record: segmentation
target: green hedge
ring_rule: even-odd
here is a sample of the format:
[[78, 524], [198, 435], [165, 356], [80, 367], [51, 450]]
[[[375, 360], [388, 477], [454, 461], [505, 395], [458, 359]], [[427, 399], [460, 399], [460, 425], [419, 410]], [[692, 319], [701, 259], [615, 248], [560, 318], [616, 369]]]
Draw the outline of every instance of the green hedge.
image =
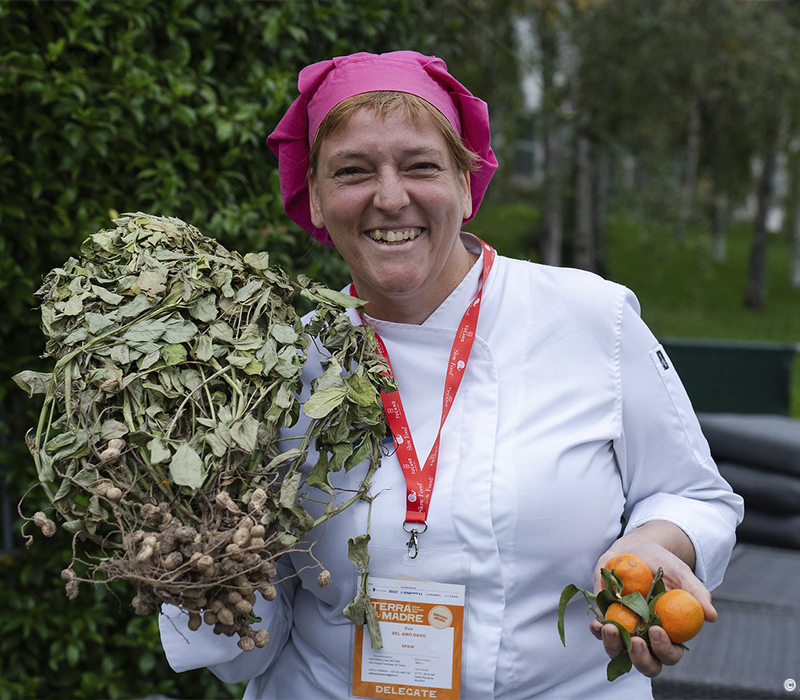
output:
[[[341, 53], [409, 48], [403, 38], [415, 35], [410, 0], [294, 0], [257, 2], [201, 0], [89, 1], [0, 0], [0, 275], [0, 476], [12, 510], [0, 522], [12, 520], [11, 549], [0, 553], [0, 698], [129, 698], [161, 693], [173, 697], [236, 697], [242, 688], [222, 685], [206, 671], [177, 675], [169, 671], [159, 644], [155, 617], [138, 618], [129, 610], [130, 590], [84, 586], [76, 601], [67, 601], [59, 574], [68, 559], [71, 543], [65, 532], [23, 551], [14, 506], [36, 477], [22, 437], [35, 422], [36, 405], [11, 383], [10, 376], [23, 369], [47, 369], [39, 357], [44, 347], [33, 294], [45, 273], [78, 252], [80, 240], [109, 224], [113, 212], [142, 211], [182, 218], [237, 251], [268, 250], [273, 260], [292, 272], [303, 271], [331, 285], [344, 284], [345, 270], [337, 258], [297, 229], [284, 215], [278, 194], [276, 164], [264, 141], [294, 97], [297, 71], [305, 64]], [[27, 501], [29, 512], [45, 504], [34, 490]]]

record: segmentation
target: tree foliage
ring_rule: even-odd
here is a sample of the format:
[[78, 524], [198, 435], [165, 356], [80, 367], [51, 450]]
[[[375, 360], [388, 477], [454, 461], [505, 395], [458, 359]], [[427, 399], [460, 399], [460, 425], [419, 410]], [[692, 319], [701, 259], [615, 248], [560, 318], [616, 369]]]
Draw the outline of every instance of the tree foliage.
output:
[[[410, 48], [403, 40], [414, 33], [411, 0], [268, 0], [264, 2], [197, 0], [61, 0], [0, 0], [0, 265], [0, 457], [0, 474], [12, 505], [36, 478], [22, 438], [38, 408], [8, 378], [18, 371], [37, 367], [44, 347], [33, 293], [47, 271], [63, 263], [89, 234], [109, 225], [111, 212], [142, 211], [183, 218], [236, 251], [265, 250], [289, 272], [304, 272], [331, 285], [344, 284], [344, 268], [335, 257], [287, 220], [280, 202], [275, 161], [264, 141], [294, 97], [297, 73], [304, 65], [342, 53]], [[188, 697], [227, 697], [241, 689], [223, 686], [206, 671], [175, 676], [166, 665], [157, 636], [155, 617], [135, 618], [129, 608], [130, 590], [85, 590], [76, 601], [67, 601], [58, 573], [72, 544], [62, 531], [45, 548], [8, 552], [0, 560], [0, 593], [7, 604], [0, 622], [0, 698], [127, 697], [157, 693]]]
[[[535, 0], [523, 11], [540, 25], [549, 20], [562, 45], [572, 50], [560, 52], [558, 71], [567, 89], [551, 90], [540, 117], [544, 123], [555, 99], [559, 102], [565, 161], [572, 162], [579, 182], [581, 137], [588, 136], [595, 159], [610, 153], [616, 157], [616, 188], [618, 206], [682, 229], [691, 216], [712, 214], [720, 206], [741, 211], [758, 188], [767, 197], [773, 193], [771, 168], [761, 168], [763, 183], [754, 182], [753, 163], [775, 161], [776, 150], [782, 153], [800, 125], [800, 7], [790, 1], [742, 2], [735, 0], [654, 0], [644, 3], [633, 0]], [[623, 181], [623, 159], [634, 166], [633, 188]], [[754, 221], [755, 238], [763, 238], [760, 218], [767, 207], [762, 205]], [[567, 189], [560, 205], [569, 212], [571, 199], [580, 195]], [[547, 56], [542, 52], [540, 70], [544, 78], [548, 73]]]
[[794, 92], [799, 78], [797, 9], [792, 6], [781, 12], [779, 3], [753, 3], [730, 0], [637, 3], [633, 0], [595, 3], [576, 29], [576, 39], [583, 57], [581, 81], [586, 89], [586, 103], [594, 115], [594, 127], [599, 138], [610, 140], [633, 153], [647, 155], [661, 148], [651, 162], [669, 164], [668, 152], [682, 152], [685, 146], [688, 115], [696, 99], [701, 104], [703, 141], [701, 169], [729, 191], [735, 201], [752, 192], [751, 159], [771, 146], [781, 115], [776, 105]]

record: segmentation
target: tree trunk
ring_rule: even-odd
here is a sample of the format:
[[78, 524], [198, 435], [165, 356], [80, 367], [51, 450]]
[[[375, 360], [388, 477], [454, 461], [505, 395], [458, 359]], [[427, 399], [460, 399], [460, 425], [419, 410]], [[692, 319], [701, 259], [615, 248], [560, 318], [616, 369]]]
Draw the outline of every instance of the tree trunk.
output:
[[719, 192], [714, 196], [712, 222], [713, 236], [713, 254], [714, 260], [721, 263], [727, 261], [727, 245], [728, 207], [727, 194]]
[[679, 218], [675, 234], [678, 239], [683, 238], [692, 215], [699, 159], [700, 142], [702, 123], [701, 105], [699, 95], [694, 101], [690, 110], [689, 118], [685, 169], [678, 214]]
[[594, 232], [593, 227], [593, 181], [591, 147], [591, 142], [588, 135], [582, 129], [577, 133], [576, 142], [576, 178], [574, 256], [574, 265], [579, 268], [592, 271], [596, 269]]
[[800, 195], [798, 197], [795, 208], [792, 242], [792, 249], [790, 267], [790, 286], [795, 289], [800, 289]]
[[594, 209], [595, 255], [595, 270], [604, 277], [608, 277], [607, 249], [607, 221], [611, 174], [611, 163], [609, 153], [605, 148], [600, 154], [595, 149], [594, 166]]
[[766, 271], [768, 238], [767, 221], [773, 193], [778, 153], [778, 143], [777, 140], [763, 162], [759, 184], [756, 215], [754, 223], [754, 232], [751, 250], [749, 276], [745, 302], [746, 307], [756, 310], [762, 309], [766, 298], [767, 286], [767, 278]]
[[791, 253], [789, 277], [790, 286], [795, 289], [800, 289], [800, 157], [798, 157], [792, 171], [794, 174], [794, 214], [791, 241]]
[[562, 262], [562, 250], [563, 232], [561, 208], [562, 191], [561, 174], [561, 158], [559, 140], [559, 127], [556, 112], [556, 107], [553, 103], [555, 73], [558, 60], [558, 39], [555, 29], [549, 21], [547, 12], [541, 12], [537, 18], [536, 30], [541, 54], [542, 76], [542, 135], [544, 158], [542, 237], [541, 251], [543, 262], [549, 265], [560, 266]]
[[544, 162], [544, 199], [542, 254], [545, 265], [560, 266], [562, 262], [562, 249], [563, 235], [561, 205], [560, 151], [558, 141], [556, 118], [553, 113], [549, 112], [544, 115], [543, 122]]

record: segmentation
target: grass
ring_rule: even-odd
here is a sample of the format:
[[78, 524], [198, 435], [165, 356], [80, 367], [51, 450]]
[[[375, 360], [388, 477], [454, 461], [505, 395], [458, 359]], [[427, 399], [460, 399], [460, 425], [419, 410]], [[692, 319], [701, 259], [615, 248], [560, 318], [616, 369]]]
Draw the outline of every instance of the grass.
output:
[[746, 226], [732, 226], [728, 233], [728, 253], [726, 262], [713, 261], [710, 236], [701, 231], [693, 231], [682, 241], [676, 241], [668, 231], [647, 230], [628, 222], [617, 221], [610, 227], [608, 253], [610, 277], [632, 289], [640, 297], [644, 318], [657, 335], [790, 342], [800, 342], [800, 290], [789, 287], [789, 246], [782, 236], [772, 236], [768, 253], [768, 290], [764, 308], [758, 312], [744, 307], [752, 231]]
[[[608, 278], [627, 286], [635, 292], [642, 306], [642, 317], [657, 337], [669, 337], [767, 341], [800, 343], [800, 289], [792, 289], [788, 282], [790, 253], [789, 244], [783, 236], [771, 236], [768, 253], [768, 290], [764, 308], [758, 312], [744, 307], [752, 232], [749, 226], [732, 226], [728, 233], [726, 262], [713, 260], [711, 235], [706, 228], [691, 229], [683, 240], [677, 241], [668, 227], [617, 217], [609, 222], [607, 249]], [[474, 222], [466, 226], [507, 256], [536, 260], [535, 242], [539, 219], [537, 209], [531, 205], [485, 202]], [[800, 418], [800, 353], [794, 361], [791, 415]]]

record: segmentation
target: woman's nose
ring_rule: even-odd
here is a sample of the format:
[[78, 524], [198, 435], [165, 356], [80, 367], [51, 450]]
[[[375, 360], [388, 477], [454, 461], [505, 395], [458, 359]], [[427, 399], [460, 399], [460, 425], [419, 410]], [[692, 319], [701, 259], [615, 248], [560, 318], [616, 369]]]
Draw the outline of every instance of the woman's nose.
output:
[[379, 209], [389, 212], [398, 211], [407, 205], [410, 200], [404, 183], [400, 174], [395, 171], [381, 173], [378, 179], [376, 189], [374, 196], [374, 206]]

